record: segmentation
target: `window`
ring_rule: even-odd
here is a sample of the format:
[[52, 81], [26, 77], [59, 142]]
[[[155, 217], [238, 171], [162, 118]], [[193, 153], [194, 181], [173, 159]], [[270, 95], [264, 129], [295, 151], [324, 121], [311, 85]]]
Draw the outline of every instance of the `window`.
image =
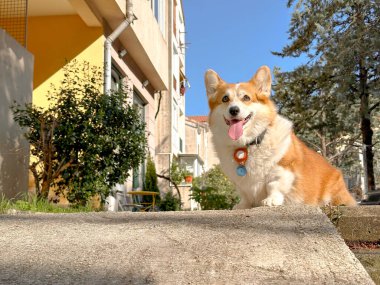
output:
[[178, 86], [177, 86], [179, 71], [179, 57], [177, 49], [173, 43], [173, 56], [172, 60], [173, 84], [174, 91], [178, 93]]
[[173, 126], [174, 130], [178, 131], [178, 116], [179, 118], [178, 110], [178, 106], [176, 101], [174, 99], [173, 110]]
[[[133, 189], [142, 189], [145, 175], [145, 164], [143, 163], [138, 167], [133, 169], [132, 181], [132, 185]], [[141, 120], [145, 122], [145, 104], [138, 93], [134, 90], [133, 93], [133, 105], [136, 106], [139, 111]]]
[[173, 105], [172, 110], [173, 110], [172, 119], [172, 124], [173, 128], [172, 133], [172, 140], [174, 151], [175, 152], [177, 152], [179, 149], [179, 137], [178, 126], [179, 108], [177, 103], [174, 99], [173, 101]]
[[123, 78], [121, 74], [115, 66], [112, 66], [111, 73], [111, 90], [114, 91], [118, 91], [120, 90], [122, 86], [122, 82]]
[[177, 5], [176, 1], [174, 1], [173, 10], [173, 32], [176, 39], [177, 37]]
[[154, 2], [154, 14], [157, 21], [159, 24], [159, 0], [153, 0]]
[[164, 36], [165, 34], [165, 0], [151, 0], [151, 7], [154, 15], [156, 19], [161, 31]]
[[133, 105], [136, 106], [139, 111], [141, 120], [144, 121], [145, 121], [145, 105], [144, 101], [143, 101], [138, 93], [134, 90], [133, 93]]

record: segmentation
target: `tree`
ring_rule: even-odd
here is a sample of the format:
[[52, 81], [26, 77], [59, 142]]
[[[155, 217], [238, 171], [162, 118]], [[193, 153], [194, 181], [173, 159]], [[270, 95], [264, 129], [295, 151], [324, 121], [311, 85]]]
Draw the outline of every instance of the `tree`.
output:
[[123, 183], [129, 175], [130, 170], [138, 166], [144, 160], [146, 149], [145, 124], [141, 121], [137, 110], [128, 101], [128, 90], [121, 90], [107, 95], [100, 92], [103, 80], [101, 70], [86, 63], [80, 64], [74, 61], [64, 67], [64, 78], [58, 88], [53, 86], [51, 91], [47, 95], [50, 105], [46, 110], [33, 105], [17, 106], [13, 108], [16, 120], [21, 126], [26, 128], [26, 137], [30, 143], [33, 157], [30, 168], [34, 175], [38, 197], [46, 198], [51, 189], [59, 193], [68, 193], [68, 199], [73, 203], [84, 204], [91, 195], [98, 194], [108, 195], [109, 190], [117, 183]]
[[219, 165], [209, 170], [199, 177], [196, 177], [193, 182], [192, 194], [191, 196], [196, 202], [200, 203], [203, 210], [211, 210], [228, 209], [232, 209], [234, 205], [238, 203], [238, 197], [234, 186], [223, 173]]
[[[182, 166], [178, 163], [176, 159], [173, 159], [171, 166], [169, 175], [161, 174], [156, 174], [157, 176], [158, 177], [166, 180], [173, 184], [173, 185], [176, 190], [179, 200], [182, 201], [182, 199], [180, 191], [178, 185], [183, 181], [184, 177], [184, 170]], [[180, 206], [181, 208], [181, 203]]]
[[376, 0], [368, 0], [364, 1], [358, 0], [321, 1], [317, 0], [288, 0], [288, 7], [294, 6], [289, 32], [290, 43], [283, 48], [281, 52], [273, 52], [281, 57], [289, 56], [296, 57], [306, 53], [310, 59], [308, 67], [317, 67], [325, 74], [329, 75], [328, 80], [341, 97], [339, 100], [343, 100], [348, 108], [352, 104], [359, 103], [355, 111], [360, 119], [360, 132], [365, 160], [365, 169], [367, 174], [369, 191], [375, 190], [375, 184], [373, 162], [373, 131], [371, 122], [375, 113], [379, 110], [380, 100], [379, 96], [380, 40], [380, 7]]
[[306, 143], [318, 152], [333, 164], [341, 168], [350, 169], [353, 164], [357, 163], [358, 159], [358, 145], [359, 133], [357, 129], [352, 126], [359, 126], [359, 119], [355, 111], [356, 105], [344, 102], [339, 99], [341, 97], [329, 81], [329, 75], [322, 73], [320, 68], [316, 66], [310, 67], [306, 65], [302, 65], [293, 71], [287, 72], [281, 72], [277, 69], [273, 70], [276, 79], [272, 89], [275, 91], [274, 100], [279, 107], [279, 112], [289, 118], [293, 122], [295, 131], [302, 139]]
[[[143, 191], [147, 191], [156, 192], [160, 193], [158, 186], [156, 170], [154, 162], [151, 156], [148, 156], [146, 170], [144, 185]], [[151, 203], [152, 201], [152, 197], [150, 196], [143, 196], [143, 201], [146, 202]], [[158, 195], [156, 199], [158, 205], [160, 200], [160, 196]]]

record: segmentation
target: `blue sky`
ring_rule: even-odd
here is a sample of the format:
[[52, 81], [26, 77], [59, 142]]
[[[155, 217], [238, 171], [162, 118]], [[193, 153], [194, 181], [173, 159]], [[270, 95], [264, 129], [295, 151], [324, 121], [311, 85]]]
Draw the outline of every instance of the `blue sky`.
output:
[[204, 72], [210, 68], [214, 70], [227, 82], [236, 82], [249, 80], [261, 65], [268, 65], [272, 70], [274, 66], [280, 67], [282, 71], [291, 70], [302, 63], [304, 59], [283, 58], [272, 55], [270, 51], [280, 51], [288, 42], [288, 32], [292, 10], [286, 7], [286, 0], [183, 0], [188, 48], [186, 52], [186, 74], [191, 86], [186, 93], [186, 115], [208, 115], [208, 108], [204, 85]]

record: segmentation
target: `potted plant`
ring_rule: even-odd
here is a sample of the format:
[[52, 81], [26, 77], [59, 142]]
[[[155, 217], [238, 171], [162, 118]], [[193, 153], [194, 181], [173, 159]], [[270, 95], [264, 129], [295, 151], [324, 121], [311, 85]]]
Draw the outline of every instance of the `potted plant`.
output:
[[193, 174], [189, 171], [188, 170], [184, 170], [184, 176], [185, 182], [189, 184], [192, 183], [193, 178]]

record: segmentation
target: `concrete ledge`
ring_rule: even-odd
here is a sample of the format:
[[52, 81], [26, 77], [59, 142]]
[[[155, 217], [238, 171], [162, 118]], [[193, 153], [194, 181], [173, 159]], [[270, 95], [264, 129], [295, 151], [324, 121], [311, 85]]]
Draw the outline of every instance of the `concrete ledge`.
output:
[[324, 208], [324, 212], [332, 219], [342, 237], [347, 241], [369, 241], [374, 242], [380, 240], [380, 206], [361, 206], [359, 207], [328, 207]]
[[0, 215], [0, 284], [374, 284], [360, 263], [351, 252], [328, 219], [318, 208], [306, 207], [286, 207], [270, 208], [263, 207], [242, 211], [215, 211], [146, 213], [40, 214]]

